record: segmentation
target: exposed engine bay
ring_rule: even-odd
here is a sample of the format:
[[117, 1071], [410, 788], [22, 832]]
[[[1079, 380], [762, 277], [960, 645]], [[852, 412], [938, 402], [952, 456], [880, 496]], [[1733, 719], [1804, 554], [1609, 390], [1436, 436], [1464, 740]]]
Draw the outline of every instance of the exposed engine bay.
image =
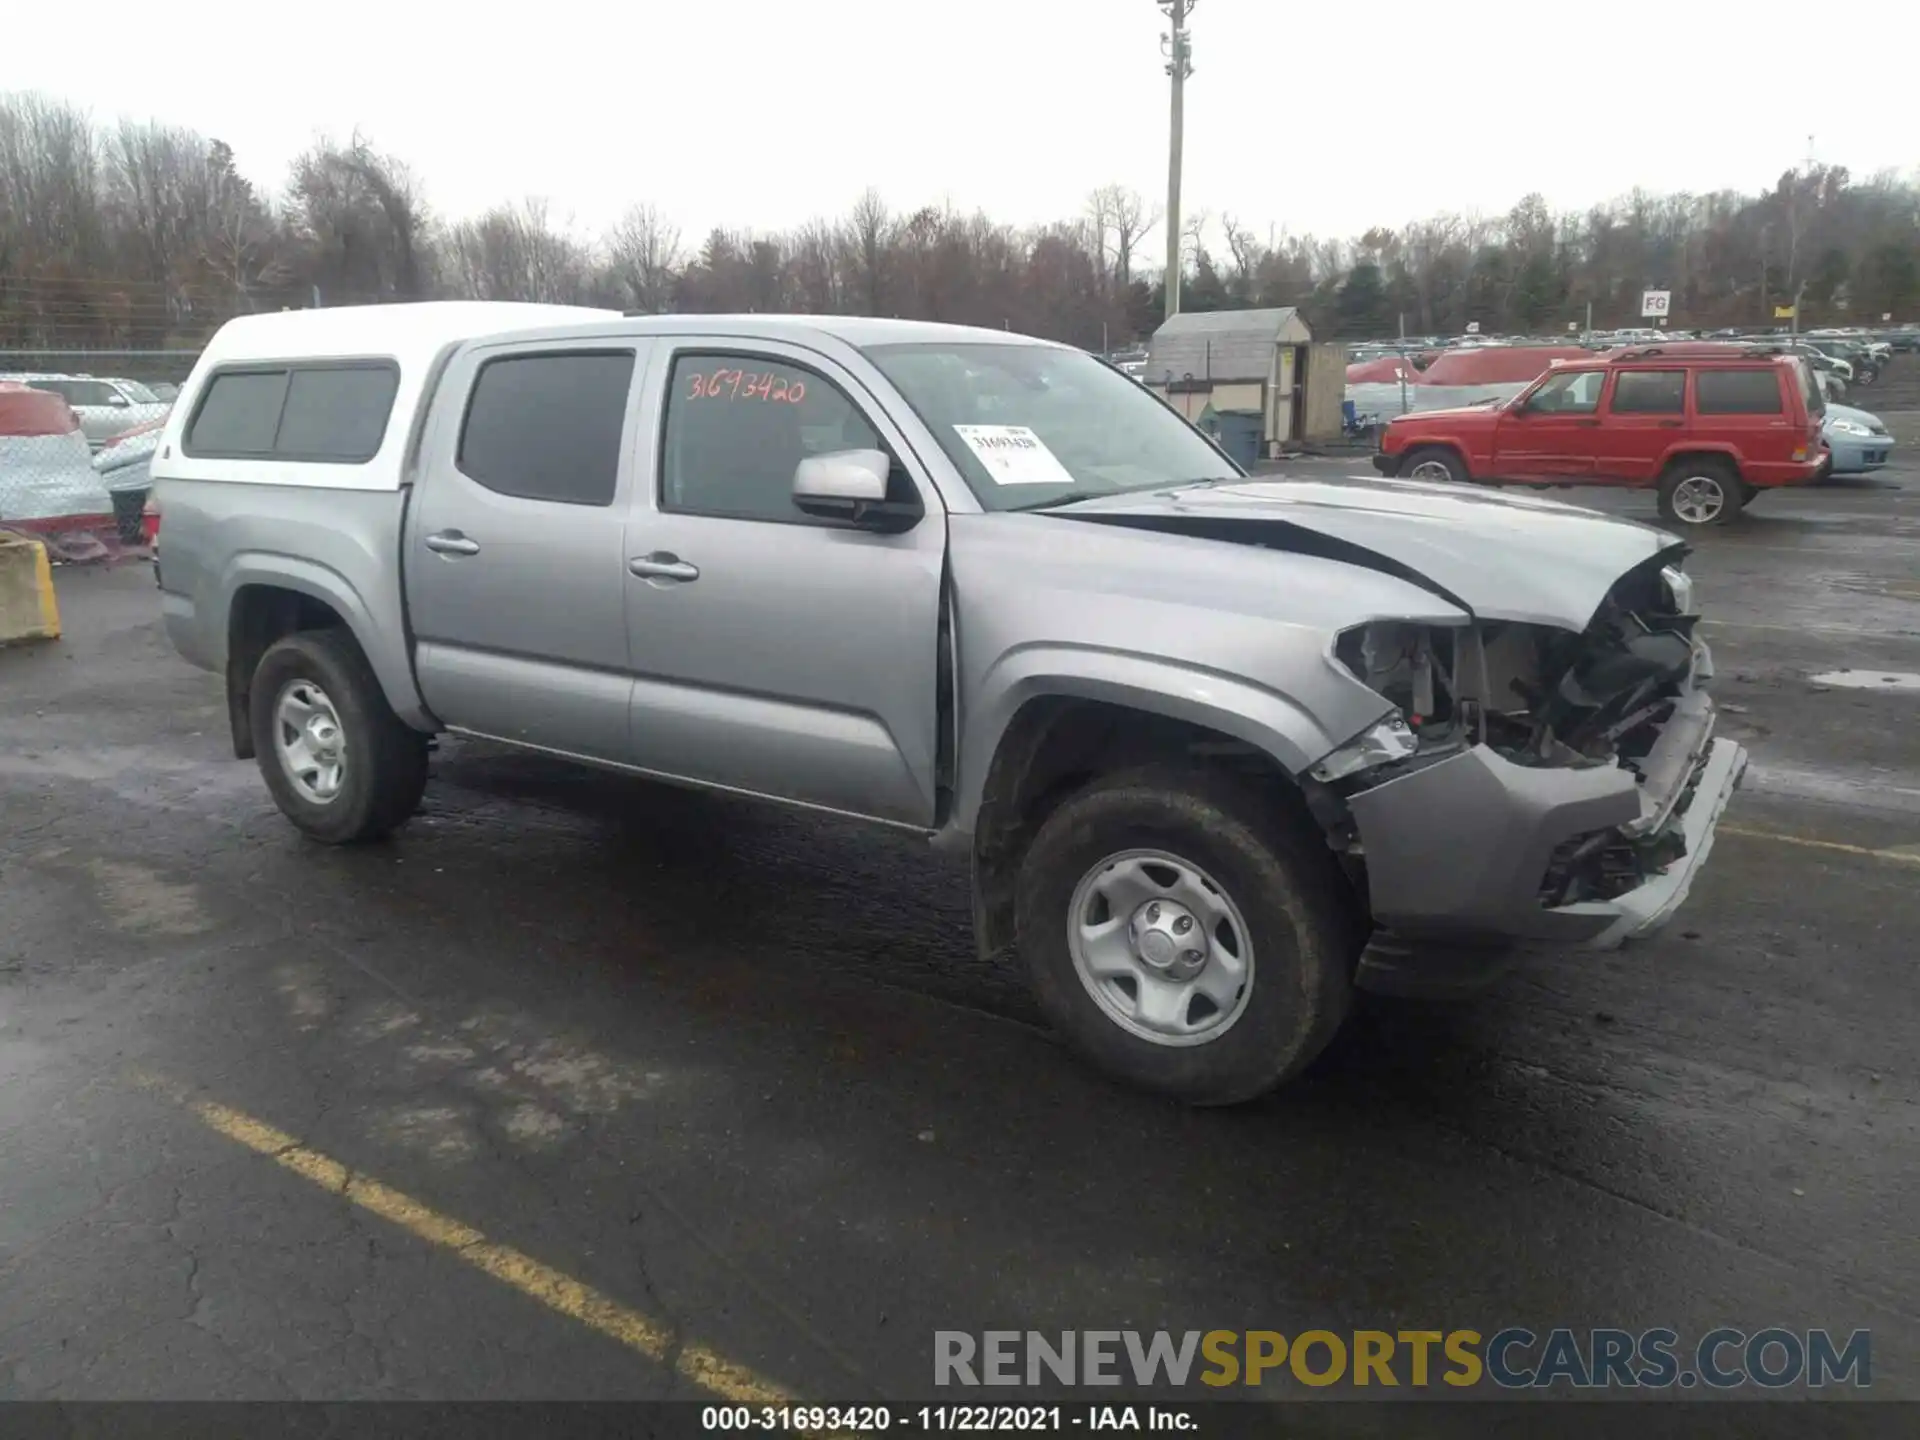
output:
[[1711, 673], [1704, 647], [1695, 644], [1690, 582], [1665, 555], [1631, 571], [1614, 586], [1584, 632], [1495, 620], [1459, 627], [1379, 622], [1342, 633], [1335, 655], [1353, 674], [1397, 707], [1399, 715], [1377, 734], [1372, 756], [1343, 773], [1339, 764], [1316, 766], [1314, 777], [1361, 789], [1470, 745], [1483, 744], [1507, 761], [1530, 768], [1622, 767], [1633, 774], [1640, 789], [1642, 814], [1638, 822], [1573, 838], [1553, 853], [1542, 887], [1540, 901], [1548, 907], [1617, 896], [1683, 856], [1686, 847], [1678, 828], [1668, 823], [1686, 800], [1711, 740], [1713, 708], [1695, 687]]

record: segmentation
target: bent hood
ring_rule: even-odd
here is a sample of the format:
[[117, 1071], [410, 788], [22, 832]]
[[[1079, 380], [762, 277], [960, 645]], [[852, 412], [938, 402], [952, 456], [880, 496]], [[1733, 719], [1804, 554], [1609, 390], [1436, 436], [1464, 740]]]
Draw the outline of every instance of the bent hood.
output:
[[1560, 503], [1496, 491], [1407, 481], [1356, 479], [1342, 480], [1247, 480], [1090, 499], [1049, 513], [1056, 516], [1326, 556], [1412, 578], [1484, 618], [1583, 630], [1620, 577], [1656, 556], [1685, 554], [1684, 542], [1662, 531]]

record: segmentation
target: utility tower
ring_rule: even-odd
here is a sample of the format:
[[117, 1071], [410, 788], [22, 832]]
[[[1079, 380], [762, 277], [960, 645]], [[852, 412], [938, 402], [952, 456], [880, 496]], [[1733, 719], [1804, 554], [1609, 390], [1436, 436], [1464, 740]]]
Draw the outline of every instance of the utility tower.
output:
[[1184, 118], [1184, 83], [1192, 73], [1190, 36], [1185, 26], [1197, 0], [1155, 0], [1170, 21], [1170, 31], [1162, 37], [1162, 50], [1167, 59], [1166, 72], [1171, 78], [1168, 197], [1166, 206], [1167, 258], [1165, 285], [1165, 314], [1168, 319], [1179, 313], [1182, 269], [1182, 244], [1180, 200]]

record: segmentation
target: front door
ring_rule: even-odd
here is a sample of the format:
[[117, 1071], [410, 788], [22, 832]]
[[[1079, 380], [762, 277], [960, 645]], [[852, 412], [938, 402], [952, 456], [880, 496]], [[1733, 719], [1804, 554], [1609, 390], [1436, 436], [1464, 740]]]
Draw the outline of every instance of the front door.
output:
[[634, 485], [633, 398], [645, 373], [651, 341], [618, 340], [554, 345], [502, 344], [462, 357], [443, 380], [424, 453], [431, 458], [415, 484], [402, 564], [422, 695], [435, 715], [450, 727], [596, 759], [627, 761], [630, 676], [625, 610], [627, 501]]
[[1561, 479], [1591, 475], [1594, 468], [1593, 449], [1605, 372], [1596, 368], [1554, 374], [1519, 402], [1507, 408], [1496, 427], [1493, 477], [1506, 480]]
[[1678, 368], [1650, 369], [1618, 369], [1602, 411], [1596, 442], [1596, 478], [1628, 482], [1645, 482], [1656, 478], [1665, 455], [1686, 428], [1686, 370]]
[[[626, 606], [635, 674], [631, 726], [635, 764], [664, 775], [917, 826], [935, 824], [939, 717], [939, 629], [946, 533], [944, 510], [932, 485], [901, 463], [909, 448], [868, 390], [851, 374], [813, 351], [774, 343], [683, 339], [661, 355], [644, 413], [644, 452], [657, 468], [635, 495], [628, 532]], [[894, 457], [893, 487], [920, 497], [925, 516], [906, 533], [882, 534], [803, 515], [791, 501], [794, 471], [804, 457], [855, 449], [884, 450]]]

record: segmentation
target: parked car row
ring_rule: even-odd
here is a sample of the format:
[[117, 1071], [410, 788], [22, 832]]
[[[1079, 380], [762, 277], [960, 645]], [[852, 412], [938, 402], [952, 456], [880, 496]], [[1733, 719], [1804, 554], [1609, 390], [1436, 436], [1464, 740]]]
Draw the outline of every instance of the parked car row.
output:
[[[97, 451], [114, 438], [139, 425], [165, 417], [172, 399], [137, 381], [122, 378], [29, 372], [0, 374], [0, 381], [12, 382], [61, 397], [72, 409], [90, 449]], [[176, 395], [178, 387], [168, 386]]]
[[1805, 343], [1826, 360], [1842, 362], [1857, 374], [1846, 378], [1871, 379], [1864, 371], [1880, 372], [1894, 353], [1920, 353], [1920, 324], [1874, 330], [1832, 327], [1793, 334], [1782, 328], [1726, 328], [1710, 331], [1678, 327], [1672, 328], [1631, 327], [1554, 335], [1532, 336], [1467, 335], [1450, 337], [1426, 335], [1356, 343], [1348, 347], [1348, 361], [1353, 364], [1403, 357], [1422, 370], [1443, 352], [1501, 347], [1578, 345], [1593, 350], [1688, 340], [1725, 340]]

